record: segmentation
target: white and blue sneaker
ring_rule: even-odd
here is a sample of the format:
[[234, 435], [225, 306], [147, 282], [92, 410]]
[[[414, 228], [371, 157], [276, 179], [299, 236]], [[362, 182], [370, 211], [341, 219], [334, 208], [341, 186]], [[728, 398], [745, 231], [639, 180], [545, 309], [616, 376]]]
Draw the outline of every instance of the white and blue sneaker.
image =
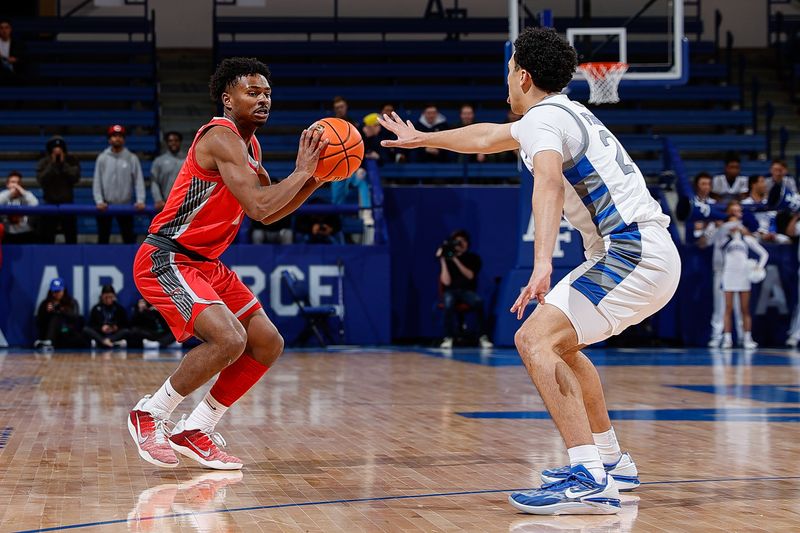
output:
[[[638, 487], [640, 483], [636, 466], [629, 453], [625, 452], [615, 464], [604, 464], [605, 471], [615, 479], [619, 492], [631, 491]], [[544, 483], [553, 483], [567, 478], [570, 473], [570, 466], [566, 466], [542, 471], [541, 478]]]
[[619, 493], [613, 477], [607, 475], [605, 483], [598, 483], [585, 467], [579, 464], [571, 468], [567, 477], [552, 483], [546, 483], [539, 489], [529, 491], [512, 493], [509, 497], [509, 503], [518, 510], [531, 514], [550, 515], [573, 514], [617, 514], [621, 508]]

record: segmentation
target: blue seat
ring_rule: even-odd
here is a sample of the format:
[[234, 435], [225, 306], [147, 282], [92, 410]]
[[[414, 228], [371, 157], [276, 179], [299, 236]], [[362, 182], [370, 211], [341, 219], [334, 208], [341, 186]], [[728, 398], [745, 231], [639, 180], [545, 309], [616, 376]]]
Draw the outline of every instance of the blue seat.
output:
[[111, 86], [70, 86], [66, 87], [0, 87], [0, 101], [34, 101], [53, 102], [80, 101], [135, 101], [152, 102], [156, 99], [155, 86], [145, 87]]
[[[22, 173], [24, 177], [35, 177], [38, 159], [32, 159], [28, 160], [0, 160], [0, 178], [7, 175], [12, 169]], [[81, 172], [82, 177], [87, 178], [91, 178], [94, 174], [95, 158], [80, 160]], [[150, 169], [153, 161], [140, 158], [143, 174], [147, 178], [150, 174]]]
[[[35, 136], [15, 135], [13, 136], [0, 136], [0, 151], [39, 152], [43, 152], [49, 136]], [[70, 151], [77, 152], [99, 152], [108, 147], [108, 139], [102, 135], [68, 135], [64, 137]], [[126, 139], [126, 147], [134, 151], [154, 151], [158, 145], [158, 141], [155, 135], [129, 135]]]
[[106, 111], [94, 110], [49, 110], [45, 111], [35, 110], [4, 110], [0, 115], [0, 126], [37, 126], [41, 125], [54, 126], [106, 126], [110, 124], [119, 123], [128, 126], [154, 126], [156, 122], [155, 111], [110, 110]]
[[311, 306], [308, 297], [308, 292], [304, 286], [291, 271], [284, 269], [281, 273], [283, 281], [293, 301], [297, 305], [300, 316], [305, 320], [305, 327], [291, 345], [304, 345], [313, 334], [323, 348], [333, 340], [328, 323], [330, 318], [337, 315], [337, 308], [331, 305]]
[[15, 33], [19, 35], [30, 34], [88, 33], [109, 34], [113, 33], [132, 34], [148, 34], [153, 27], [145, 15], [137, 17], [133, 16], [105, 17], [93, 16], [49, 17], [45, 16], [37, 17], [13, 17], [12, 22]]
[[26, 54], [31, 57], [42, 58], [46, 61], [52, 61], [55, 57], [76, 58], [96, 58], [103, 57], [115, 59], [137, 55], [148, 55], [153, 53], [153, 43], [144, 41], [31, 41], [26, 43]]
[[95, 79], [100, 71], [104, 78], [151, 79], [155, 73], [155, 69], [153, 63], [40, 63], [32, 66], [32, 73], [36, 76], [42, 78], [86, 78]]
[[592, 112], [606, 125], [626, 125], [649, 126], [653, 125], [708, 126], [747, 126], [752, 125], [754, 117], [753, 111], [745, 110], [680, 110], [674, 109], [652, 110], [623, 110], [598, 108]]

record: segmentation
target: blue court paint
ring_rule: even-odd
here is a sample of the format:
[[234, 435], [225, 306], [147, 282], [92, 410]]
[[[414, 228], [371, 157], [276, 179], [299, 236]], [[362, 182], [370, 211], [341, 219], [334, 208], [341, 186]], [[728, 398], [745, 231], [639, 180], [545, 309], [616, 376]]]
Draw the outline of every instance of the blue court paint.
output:
[[[174, 513], [149, 517], [141, 517], [138, 522], [154, 520], [153, 521], [178, 517], [225, 513], [245, 512], [296, 507], [305, 507], [317, 505], [326, 505], [346, 503], [357, 503], [440, 497], [446, 497], [498, 493], [508, 493], [518, 491], [530, 490], [530, 487], [519, 488], [493, 489], [439, 493], [428, 493], [412, 495], [388, 496], [304, 502], [245, 507], [198, 512], [182, 513]], [[684, 480], [667, 480], [642, 482], [642, 485], [649, 485], [724, 482], [743, 482], [800, 480], [800, 476], [765, 476], [763, 477], [694, 479]], [[61, 531], [107, 525], [121, 524], [128, 523], [127, 518], [114, 520], [100, 521], [28, 530], [20, 530], [15, 533], [41, 533], [55, 531]]]
[[[699, 348], [674, 350], [660, 348], [646, 349], [607, 349], [597, 348], [583, 351], [596, 366], [713, 366], [717, 365], [732, 366], [787, 366], [800, 365], [800, 358], [790, 351], [774, 350], [755, 353], [741, 350], [732, 350], [725, 352]], [[459, 348], [451, 350], [420, 348], [408, 348], [407, 351], [464, 362], [489, 366], [523, 366], [516, 349], [496, 348], [489, 350], [481, 350], [477, 348]]]
[[[618, 410], [609, 411], [610, 419], [615, 420], [649, 420], [672, 421], [722, 421], [759, 422], [800, 422], [800, 407], [783, 407], [779, 408], [711, 408], [689, 409], [652, 409]], [[458, 415], [468, 418], [483, 419], [531, 419], [538, 420], [551, 419], [548, 411], [498, 411], [496, 412], [459, 412]]]
[[800, 387], [796, 384], [785, 385], [765, 384], [759, 385], [670, 385], [668, 386], [686, 390], [733, 397], [739, 399], [748, 399], [770, 403], [800, 403]]

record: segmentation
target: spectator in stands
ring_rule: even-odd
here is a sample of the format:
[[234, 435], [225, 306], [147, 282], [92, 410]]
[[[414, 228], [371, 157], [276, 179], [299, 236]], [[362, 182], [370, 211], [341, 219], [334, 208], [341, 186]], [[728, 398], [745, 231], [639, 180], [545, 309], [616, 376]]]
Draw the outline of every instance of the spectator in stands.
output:
[[734, 155], [729, 155], [725, 160], [725, 167], [724, 174], [714, 176], [713, 180], [711, 196], [721, 204], [726, 205], [732, 200], [742, 200], [747, 196], [749, 188], [747, 177], [740, 175], [741, 168], [740, 159]]
[[755, 235], [761, 240], [772, 241], [776, 239], [775, 225], [776, 211], [772, 210], [768, 210], [767, 187], [767, 182], [764, 176], [758, 175], [753, 175], [748, 179], [749, 187], [749, 196], [740, 202], [744, 208], [752, 211], [754, 216], [758, 223], [758, 228]]
[[266, 243], [275, 244], [292, 244], [294, 235], [292, 227], [292, 216], [286, 216], [268, 225], [265, 225], [259, 221], [251, 221], [250, 228], [250, 239], [253, 244], [262, 244]]
[[[266, 243], [275, 244], [292, 244], [294, 236], [294, 232], [292, 226], [292, 221], [293, 217], [287, 215], [268, 225], [262, 223], [254, 220], [250, 222], [250, 239], [253, 244], [262, 244]], [[280, 180], [279, 178], [271, 177], [272, 185], [277, 184]]]
[[[121, 205], [130, 204], [132, 199], [132, 189], [135, 189], [136, 200], [135, 207], [140, 210], [144, 209], [145, 195], [144, 181], [139, 158], [125, 147], [125, 128], [120, 125], [112, 125], [108, 129], [109, 146], [97, 157], [93, 182], [93, 194], [98, 210], [105, 211], [109, 205]], [[132, 215], [116, 215], [124, 243], [131, 244], [135, 242], [134, 219]], [[109, 243], [112, 223], [111, 216], [97, 216], [98, 232], [98, 243], [105, 244]]]
[[[0, 205], [34, 206], [38, 205], [39, 201], [31, 192], [24, 189], [21, 183], [22, 175], [16, 171], [9, 172], [6, 182], [6, 190], [0, 193]], [[33, 228], [27, 215], [7, 215], [4, 220], [6, 233], [3, 241], [7, 244], [24, 244], [33, 243], [35, 235]]]
[[391, 115], [395, 110], [395, 106], [390, 103], [386, 103], [382, 105], [379, 113], [382, 115], [386, 114], [387, 115]]
[[0, 19], [0, 84], [14, 84], [22, 82], [23, 66], [22, 56], [24, 55], [22, 42], [17, 39], [12, 39], [12, 33], [13, 29], [9, 20], [5, 19]]
[[35, 348], [49, 349], [54, 348], [82, 348], [86, 346], [82, 331], [83, 318], [80, 314], [78, 303], [69, 293], [62, 278], [56, 278], [51, 281], [46, 298], [41, 302], [36, 313], [37, 333], [38, 338], [34, 344]]
[[442, 290], [444, 314], [445, 337], [439, 347], [446, 349], [452, 348], [456, 332], [456, 314], [458, 304], [463, 303], [476, 313], [479, 343], [482, 348], [491, 348], [493, 345], [485, 333], [485, 326], [483, 300], [477, 293], [477, 280], [482, 264], [480, 256], [468, 250], [470, 242], [469, 235], [465, 230], [457, 230], [437, 249], [436, 255], [440, 263], [440, 271], [439, 280]]
[[[56, 135], [50, 138], [46, 144], [47, 155], [39, 160], [37, 167], [37, 180], [42, 189], [45, 204], [72, 204], [74, 200], [74, 187], [80, 180], [80, 165], [77, 158], [68, 154], [66, 143], [61, 136]], [[73, 215], [53, 215], [44, 217], [40, 222], [42, 239], [44, 243], [54, 244], [56, 235], [59, 231], [64, 233], [66, 243], [74, 245], [77, 241], [77, 217]]]
[[339, 96], [334, 96], [332, 103], [332, 108], [334, 117], [342, 119], [347, 121], [358, 127], [358, 123], [350, 118], [348, 115], [348, 103], [343, 97]]
[[145, 348], [156, 348], [169, 346], [176, 340], [165, 320], [157, 310], [143, 298], [140, 298], [133, 310], [131, 320], [131, 333], [130, 335], [131, 343], [135, 348], [140, 344]]
[[694, 208], [699, 208], [703, 212], [710, 213], [710, 206], [715, 205], [717, 201], [710, 197], [712, 186], [712, 176], [706, 172], [700, 172], [694, 178], [694, 196], [690, 198], [680, 194], [676, 208], [677, 219], [686, 221], [685, 240], [687, 244], [696, 243], [700, 248], [708, 245], [705, 230], [712, 221], [708, 216], [694, 217]]
[[89, 325], [83, 329], [84, 333], [91, 342], [92, 347], [99, 345], [107, 348], [127, 346], [127, 338], [130, 333], [128, 329], [128, 316], [124, 309], [116, 300], [116, 294], [112, 285], [104, 285], [101, 290], [101, 295], [98, 303], [90, 310]]
[[[333, 214], [327, 214], [315, 213], [313, 214], [301, 215], [297, 217], [296, 223], [297, 231], [302, 242], [309, 244], [344, 244], [344, 238], [341, 232], [342, 227], [342, 223], [339, 215]], [[306, 203], [309, 204], [321, 204], [319, 200], [313, 198]]]
[[[384, 148], [385, 152], [388, 156], [384, 161], [385, 162], [403, 163], [407, 161], [408, 157], [407, 158], [408, 151], [403, 149], [390, 148], [388, 149]], [[386, 115], [391, 115], [395, 110], [395, 105], [387, 103], [382, 105], [381, 109], [379, 113], [381, 116]], [[390, 139], [392, 138], [392, 134], [381, 128], [379, 136], [379, 140]]]
[[742, 223], [742, 208], [739, 202], [731, 201], [726, 211], [729, 217], [727, 221], [719, 227], [713, 238], [715, 250], [722, 258], [722, 288], [725, 294], [724, 332], [720, 348], [733, 348], [732, 334], [734, 315], [734, 298], [738, 299], [743, 324], [744, 336], [739, 338], [745, 349], [754, 349], [758, 347], [751, 334], [752, 326], [750, 311], [751, 272], [748, 263], [748, 253], [750, 249], [760, 257], [756, 268], [763, 272], [768, 259], [768, 254]]
[[185, 154], [181, 154], [182, 134], [176, 131], [171, 131], [164, 134], [164, 140], [167, 147], [166, 151], [154, 159], [151, 168], [151, 191], [154, 201], [155, 209], [160, 211], [163, 207], [183, 163], [185, 159]]
[[[441, 131], [449, 129], [446, 117], [438, 111], [438, 108], [433, 104], [426, 105], [415, 126], [420, 132], [430, 132]], [[447, 162], [450, 158], [450, 152], [436, 148], [425, 147], [414, 150], [414, 156], [418, 162]]]
[[772, 194], [773, 186], [778, 185], [779, 189], [776, 190], [776, 194], [783, 196], [787, 193], [794, 194], [798, 194], [797, 184], [794, 177], [787, 175], [788, 170], [785, 161], [780, 159], [776, 159], [771, 162], [770, 169], [770, 175], [767, 179], [767, 195]]
[[[469, 104], [463, 104], [460, 109], [460, 115], [459, 113], [460, 122], [455, 126], [458, 128], [470, 125], [475, 123], [475, 116], [474, 107]], [[465, 162], [465, 161], [482, 163], [487, 161], [487, 154], [458, 154], [458, 162]]]
[[386, 138], [382, 133], [382, 128], [378, 122], [378, 113], [371, 113], [363, 117], [361, 128], [365, 154], [361, 167], [351, 176], [344, 180], [331, 182], [331, 204], [345, 204], [350, 188], [358, 190], [358, 204], [363, 209], [362, 218], [367, 224], [366, 216], [372, 225], [372, 218], [370, 209], [372, 204], [370, 188], [365, 167], [366, 161], [370, 159], [377, 161], [379, 165], [388, 158], [388, 150], [380, 145], [382, 139]]

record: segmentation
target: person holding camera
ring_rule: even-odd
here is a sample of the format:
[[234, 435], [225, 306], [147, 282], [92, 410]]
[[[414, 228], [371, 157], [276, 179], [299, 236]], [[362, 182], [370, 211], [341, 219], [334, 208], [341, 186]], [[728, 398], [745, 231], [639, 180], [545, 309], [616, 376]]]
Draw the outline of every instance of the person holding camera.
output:
[[[65, 204], [72, 204], [74, 200], [74, 188], [80, 180], [80, 163], [76, 157], [68, 153], [66, 142], [61, 136], [55, 135], [48, 140], [46, 144], [47, 155], [40, 159], [37, 165], [37, 180], [42, 189], [45, 203], [54, 205]], [[43, 217], [41, 223], [42, 242], [49, 244], [55, 243], [56, 233], [63, 232], [66, 244], [77, 244], [77, 219], [76, 215], [54, 215]]]
[[453, 347], [455, 332], [455, 317], [457, 305], [461, 303], [465, 304], [475, 311], [479, 336], [479, 343], [482, 348], [490, 348], [494, 346], [485, 334], [484, 323], [484, 311], [482, 298], [476, 292], [478, 275], [482, 265], [480, 257], [476, 254], [468, 251], [469, 245], [469, 234], [464, 230], [457, 230], [437, 249], [436, 256], [439, 260], [441, 269], [439, 280], [443, 288], [443, 296], [445, 331], [445, 336], [439, 348], [449, 349]]

